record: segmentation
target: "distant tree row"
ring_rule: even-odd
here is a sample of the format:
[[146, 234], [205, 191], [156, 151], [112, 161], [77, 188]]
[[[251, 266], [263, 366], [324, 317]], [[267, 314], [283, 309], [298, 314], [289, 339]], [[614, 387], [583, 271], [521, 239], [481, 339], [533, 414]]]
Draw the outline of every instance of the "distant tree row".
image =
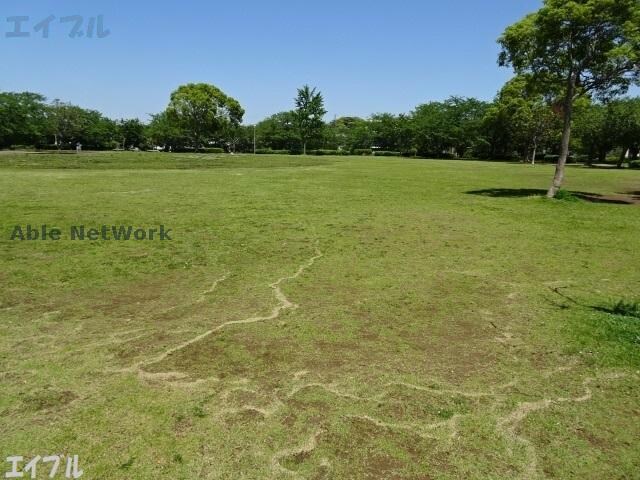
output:
[[98, 112], [56, 100], [50, 103], [41, 95], [28, 92], [20, 93], [0, 92], [0, 148], [33, 147], [40, 148], [71, 149], [80, 143], [84, 148], [97, 150], [114, 149], [148, 149], [160, 144], [167, 148], [186, 148], [199, 149], [228, 137], [229, 132], [240, 125], [244, 111], [237, 101], [227, 96], [214, 86], [203, 84], [189, 84], [181, 87], [172, 94], [169, 105], [165, 111], [153, 117], [149, 124], [145, 124], [138, 119], [111, 120]]
[[[444, 101], [424, 104], [407, 114], [379, 113], [365, 119], [357, 117], [341, 117], [322, 125], [307, 141], [312, 150], [364, 154], [392, 152], [399, 155], [444, 158], [518, 159], [532, 163], [539, 159], [555, 160], [559, 154], [563, 123], [562, 112], [558, 110], [555, 100], [529, 91], [530, 80], [524, 76], [517, 76], [505, 85], [493, 102], [486, 102], [472, 98], [452, 97]], [[575, 126], [571, 149], [576, 159], [580, 158], [586, 162], [605, 161], [610, 154], [618, 151], [619, 162], [638, 159], [640, 144], [640, 98], [624, 98], [605, 102], [593, 102], [586, 98], [577, 103], [575, 115]], [[300, 137], [296, 128], [295, 111], [276, 113], [256, 125], [257, 147], [261, 150], [301, 152]], [[250, 151], [252, 131], [250, 127], [246, 127], [242, 149]]]
[[132, 147], [146, 148], [145, 125], [137, 119], [113, 121], [94, 110], [90, 110], [56, 100], [48, 104], [42, 95], [26, 92], [22, 93], [0, 92], [0, 148], [21, 147], [31, 147], [65, 149], [72, 148], [78, 143], [89, 149], [99, 150]]
[[[55, 100], [48, 104], [43, 96], [32, 93], [0, 93], [0, 147], [33, 146], [41, 148], [71, 149], [79, 142], [85, 149], [159, 149], [176, 151], [209, 149], [215, 151], [252, 152], [255, 146], [259, 153], [268, 152], [366, 154], [391, 154], [439, 158], [518, 159], [530, 162], [558, 155], [562, 130], [562, 116], [551, 98], [529, 91], [530, 79], [521, 74], [508, 82], [491, 103], [472, 98], [452, 97], [444, 101], [426, 103], [407, 114], [379, 113], [365, 119], [357, 117], [341, 117], [325, 123], [323, 119], [326, 113], [321, 92], [306, 86], [299, 90], [292, 110], [277, 113], [253, 126], [241, 126], [244, 111], [238, 102], [212, 85], [191, 84], [180, 87], [172, 94], [167, 110], [155, 115], [147, 125], [136, 119], [112, 120], [97, 112]], [[626, 98], [597, 103], [585, 98], [576, 103], [571, 151], [587, 162], [603, 162], [615, 151], [620, 167], [626, 161], [637, 160], [640, 152], [640, 98]]]

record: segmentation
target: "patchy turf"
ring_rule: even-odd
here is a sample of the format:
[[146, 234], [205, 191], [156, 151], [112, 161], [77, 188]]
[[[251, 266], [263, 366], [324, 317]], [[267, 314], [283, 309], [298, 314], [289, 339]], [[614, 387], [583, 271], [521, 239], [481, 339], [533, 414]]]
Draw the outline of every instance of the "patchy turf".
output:
[[[640, 215], [637, 205], [592, 201], [640, 191], [640, 172], [570, 169], [567, 188], [577, 201], [550, 201], [539, 196], [551, 177], [551, 167], [491, 163], [368, 158], [237, 156], [105, 153], [74, 155], [0, 155], [0, 283], [0, 395], [1, 454], [30, 457], [59, 453], [79, 455], [87, 478], [132, 479], [181, 478], [356, 478], [361, 479], [549, 478], [568, 479], [635, 478], [640, 468], [637, 439], [640, 435], [640, 322], [636, 316], [640, 275], [637, 258]], [[173, 230], [173, 242], [9, 242], [13, 225], [45, 224], [65, 230], [74, 225], [165, 225]]]

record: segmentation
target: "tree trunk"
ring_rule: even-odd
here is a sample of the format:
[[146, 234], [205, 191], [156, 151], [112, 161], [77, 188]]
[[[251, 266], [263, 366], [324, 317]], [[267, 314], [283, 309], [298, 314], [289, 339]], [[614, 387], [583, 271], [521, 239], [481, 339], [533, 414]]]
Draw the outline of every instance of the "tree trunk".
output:
[[625, 147], [623, 147], [617, 164], [617, 168], [622, 168], [623, 165], [626, 158], [626, 156], [628, 149]]
[[303, 142], [303, 155], [306, 155], [307, 149], [307, 143], [305, 142]]
[[534, 140], [534, 145], [533, 149], [532, 156], [531, 164], [535, 166], [536, 162], [536, 158], [538, 146], [538, 144], [537, 139], [535, 142]]
[[575, 90], [576, 76], [572, 73], [568, 82], [566, 96], [564, 102], [564, 122], [560, 155], [557, 165], [552, 185], [548, 191], [547, 198], [555, 198], [563, 183], [565, 174], [565, 168], [569, 153], [569, 149], [571, 133], [573, 106], [573, 99]]

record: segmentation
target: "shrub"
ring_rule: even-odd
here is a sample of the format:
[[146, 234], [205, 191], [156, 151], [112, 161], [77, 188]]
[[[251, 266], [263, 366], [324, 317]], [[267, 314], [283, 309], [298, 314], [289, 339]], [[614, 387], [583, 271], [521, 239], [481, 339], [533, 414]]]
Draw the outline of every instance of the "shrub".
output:
[[319, 149], [317, 150], [313, 150], [306, 152], [310, 155], [316, 155], [320, 156], [329, 155], [344, 155], [345, 153], [344, 151], [338, 150], [323, 149]]
[[407, 151], [401, 153], [402, 156], [405, 157], [416, 157], [417, 155], [417, 149], [414, 148]]
[[291, 151], [287, 150], [282, 150], [262, 149], [257, 149], [255, 153], [261, 155], [268, 155], [266, 154], [275, 155], [289, 155]]
[[105, 143], [104, 148], [108, 150], [112, 150], [118, 148], [119, 144], [117, 141], [113, 140], [112, 140]]
[[204, 148], [201, 150], [203, 153], [212, 154], [220, 154], [225, 153], [224, 149], [222, 148], [217, 148], [207, 147], [209, 148]]
[[[543, 158], [543, 162], [546, 163], [557, 164], [558, 161], [560, 157], [559, 155], [545, 155]], [[584, 161], [584, 157], [578, 157], [573, 155], [569, 155], [567, 159], [567, 163], [574, 163], [580, 159]]]
[[571, 193], [570, 191], [562, 189], [560, 189], [556, 194], [555, 198], [556, 200], [567, 201], [578, 201], [578, 198]]
[[11, 145], [9, 148], [9, 150], [26, 150], [30, 151], [35, 150], [35, 147], [31, 145]]
[[374, 156], [393, 157], [397, 157], [401, 156], [401, 152], [387, 151], [376, 151], [372, 153]]
[[634, 160], [636, 161], [631, 161], [629, 164], [629, 168], [636, 169], [640, 169], [640, 160]]
[[361, 155], [365, 156], [372, 155], [372, 149], [354, 149], [352, 152], [353, 155]]

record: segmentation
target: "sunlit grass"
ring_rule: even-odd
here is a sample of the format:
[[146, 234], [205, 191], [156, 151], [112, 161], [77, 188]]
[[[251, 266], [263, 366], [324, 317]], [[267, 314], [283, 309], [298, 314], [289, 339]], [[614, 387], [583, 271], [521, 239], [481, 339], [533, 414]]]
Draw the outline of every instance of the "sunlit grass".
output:
[[[79, 455], [87, 478], [131, 479], [184, 478], [350, 478], [526, 478], [531, 472], [553, 478], [632, 478], [640, 468], [635, 440], [640, 434], [637, 412], [640, 328], [633, 293], [640, 284], [637, 253], [640, 211], [636, 205], [549, 200], [543, 197], [553, 172], [552, 166], [384, 158], [239, 156], [106, 153], [74, 155], [0, 155], [0, 388], [1, 452], [30, 458], [60, 452]], [[163, 224], [174, 231], [172, 242], [57, 241], [8, 241], [14, 225], [54, 226], [66, 232], [73, 226], [132, 225], [148, 228]], [[640, 191], [640, 172], [569, 168], [567, 190], [611, 196]]]

